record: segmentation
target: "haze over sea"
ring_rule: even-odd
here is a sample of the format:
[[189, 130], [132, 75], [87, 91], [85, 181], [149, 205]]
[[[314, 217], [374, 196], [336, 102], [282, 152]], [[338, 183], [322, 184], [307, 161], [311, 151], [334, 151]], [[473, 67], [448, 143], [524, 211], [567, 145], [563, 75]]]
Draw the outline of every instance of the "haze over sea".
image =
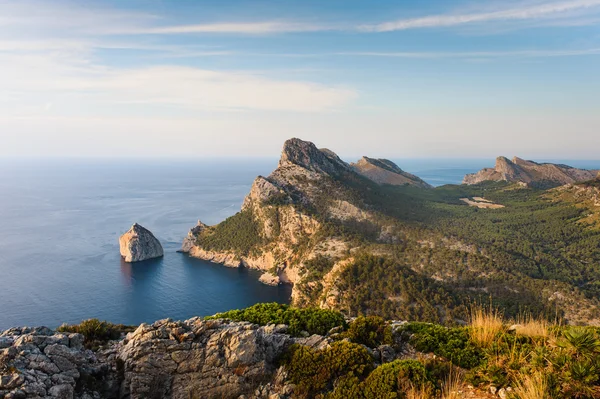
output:
[[[73, 323], [94, 317], [118, 323], [135, 324], [166, 318], [183, 319], [271, 301], [288, 302], [291, 289], [287, 286], [271, 287], [258, 283], [258, 272], [217, 266], [176, 252], [187, 232], [199, 219], [208, 224], [214, 224], [237, 212], [255, 177], [268, 174], [276, 167], [277, 159], [180, 161], [156, 160], [5, 160], [0, 160], [0, 330], [14, 326], [33, 325], [57, 326], [64, 322]], [[460, 183], [464, 175], [494, 164], [492, 160], [465, 159], [407, 159], [396, 161], [401, 168], [420, 177], [435, 186]], [[124, 264], [119, 254], [118, 239], [135, 221], [153, 231], [165, 249], [165, 258], [134, 264]], [[600, 161], [547, 160], [587, 168], [600, 168]]]

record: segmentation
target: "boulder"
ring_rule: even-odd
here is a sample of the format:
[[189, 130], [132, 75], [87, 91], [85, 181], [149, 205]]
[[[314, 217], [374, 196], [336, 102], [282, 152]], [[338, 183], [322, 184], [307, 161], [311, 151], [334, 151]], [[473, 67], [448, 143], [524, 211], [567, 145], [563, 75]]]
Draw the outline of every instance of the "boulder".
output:
[[120, 250], [121, 256], [124, 258], [125, 262], [136, 262], [164, 256], [163, 248], [157, 238], [148, 230], [140, 225], [135, 223], [128, 231], [119, 238]]

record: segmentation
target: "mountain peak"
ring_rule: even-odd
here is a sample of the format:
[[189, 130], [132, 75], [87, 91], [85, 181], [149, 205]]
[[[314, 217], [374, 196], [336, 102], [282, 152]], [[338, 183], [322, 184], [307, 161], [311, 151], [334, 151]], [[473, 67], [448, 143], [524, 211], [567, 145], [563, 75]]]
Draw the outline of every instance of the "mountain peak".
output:
[[355, 172], [379, 184], [404, 185], [412, 185], [425, 188], [430, 188], [431, 186], [418, 177], [404, 171], [393, 162], [386, 159], [375, 159], [364, 156], [358, 161], [350, 165]]
[[319, 150], [314, 143], [296, 138], [288, 139], [284, 144], [283, 149], [279, 163], [279, 167], [283, 167], [291, 165], [296, 165], [315, 172], [330, 174], [336, 174], [344, 170], [348, 170], [348, 165], [343, 161], [333, 152], [327, 149]]

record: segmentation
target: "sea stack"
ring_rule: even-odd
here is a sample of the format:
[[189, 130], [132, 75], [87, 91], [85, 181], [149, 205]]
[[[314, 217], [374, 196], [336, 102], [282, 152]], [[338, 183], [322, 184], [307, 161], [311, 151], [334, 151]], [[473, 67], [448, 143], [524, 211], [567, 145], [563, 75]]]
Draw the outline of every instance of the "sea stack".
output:
[[120, 249], [120, 253], [126, 262], [136, 262], [161, 257], [164, 255], [163, 249], [159, 241], [150, 231], [135, 222], [132, 227], [124, 234], [119, 239]]

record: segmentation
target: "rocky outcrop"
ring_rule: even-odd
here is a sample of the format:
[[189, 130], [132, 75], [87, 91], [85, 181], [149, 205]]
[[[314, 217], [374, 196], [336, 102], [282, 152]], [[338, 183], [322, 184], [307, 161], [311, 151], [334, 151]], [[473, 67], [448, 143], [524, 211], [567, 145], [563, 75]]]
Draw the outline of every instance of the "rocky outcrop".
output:
[[[95, 353], [83, 347], [84, 337], [79, 334], [67, 334], [57, 333], [45, 327], [36, 328], [15, 328], [0, 333], [0, 398], [43, 398], [47, 397], [65, 399], [77, 398], [86, 399], [105, 397], [117, 397], [119, 386], [111, 374], [114, 366]], [[88, 386], [86, 382], [96, 382]]]
[[120, 250], [121, 256], [124, 258], [125, 262], [136, 262], [161, 257], [164, 255], [163, 249], [160, 243], [152, 233], [140, 225], [135, 223], [128, 231], [119, 238]]
[[349, 170], [349, 166], [343, 161], [333, 152], [327, 149], [319, 150], [313, 143], [294, 138], [286, 141], [281, 156], [278, 167], [283, 167], [296, 165], [314, 172], [330, 174], [334, 175]]
[[12, 399], [23, 398], [97, 399], [102, 398], [158, 399], [219, 398], [290, 398], [294, 388], [283, 369], [279, 367], [279, 358], [293, 343], [319, 348], [326, 346], [332, 341], [328, 338], [316, 335], [304, 338], [289, 337], [286, 325], [270, 325], [262, 327], [250, 323], [194, 318], [185, 321], [160, 320], [152, 324], [143, 324], [119, 341], [114, 341], [96, 352], [83, 348], [84, 338], [81, 334], [61, 334], [44, 327], [11, 329], [0, 333], [0, 398]]
[[384, 159], [375, 159], [366, 157], [362, 157], [358, 162], [350, 164], [350, 165], [355, 172], [379, 184], [402, 185], [411, 185], [423, 188], [430, 188], [433, 187], [418, 177], [404, 171], [391, 161]]
[[277, 370], [277, 360], [287, 347], [294, 343], [294, 339], [285, 334], [286, 326], [261, 327], [248, 323], [235, 323], [223, 320], [203, 321], [197, 317], [183, 322], [176, 322], [169, 320], [159, 321], [151, 325], [143, 324], [134, 332], [128, 335], [116, 348], [116, 355], [123, 365], [123, 380], [121, 384], [121, 395], [134, 399], [151, 397], [180, 399], [197, 398], [215, 398], [219, 397], [236, 398], [242, 395], [254, 396], [257, 389], [273, 380]]
[[486, 181], [502, 181], [523, 183], [531, 186], [546, 187], [553, 187], [592, 179], [600, 172], [597, 170], [588, 170], [575, 168], [567, 165], [547, 163], [538, 163], [514, 157], [512, 161], [504, 157], [498, 157], [494, 168], [485, 168], [476, 173], [466, 175], [463, 180], [463, 184], [477, 184]]
[[197, 237], [201, 232], [205, 230], [208, 226], [203, 223], [198, 219], [197, 225], [192, 228], [188, 233], [188, 235], [184, 238], [181, 249], [178, 252], [189, 253], [196, 243]]

